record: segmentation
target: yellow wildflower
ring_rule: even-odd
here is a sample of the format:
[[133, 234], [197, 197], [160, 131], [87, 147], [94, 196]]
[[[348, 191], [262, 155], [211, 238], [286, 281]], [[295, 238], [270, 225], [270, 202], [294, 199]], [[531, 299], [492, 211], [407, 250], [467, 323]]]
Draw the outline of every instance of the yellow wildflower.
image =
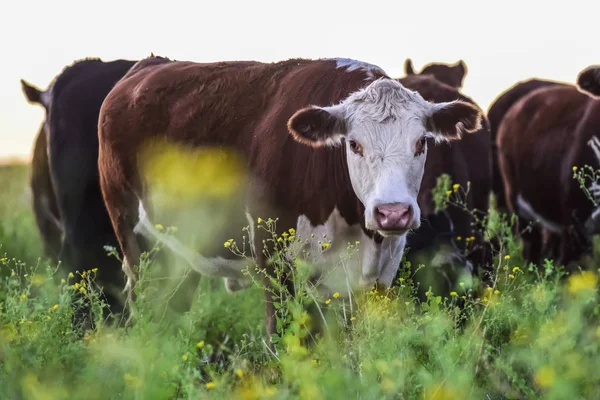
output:
[[243, 378], [243, 373], [242, 369], [237, 369], [236, 371], [236, 375], [241, 378], [242, 376]]
[[65, 279], [61, 279], [61, 284], [65, 284], [66, 283]]
[[499, 295], [500, 293], [500, 291], [499, 290], [495, 290], [494, 293], [494, 294]]
[[326, 305], [327, 303], [327, 305], [331, 303], [331, 299], [327, 299], [325, 302]]
[[262, 218], [258, 217], [257, 222], [259, 224], [263, 222]]
[[328, 243], [324, 243], [321, 245], [323, 249], [326, 249], [330, 247], [330, 244]]
[[515, 275], [511, 274], [508, 275], [509, 279], [515, 279]]
[[462, 237], [461, 236], [457, 236], [457, 240], [460, 241], [462, 240]]
[[206, 383], [205, 387], [210, 390], [211, 389], [215, 388], [216, 386], [217, 385], [213, 382], [209, 382], [207, 383]]
[[183, 354], [181, 358], [182, 358], [183, 361], [187, 361], [188, 360], [188, 356], [187, 354]]
[[296, 232], [294, 228], [291, 228], [288, 230], [291, 235], [294, 235]]
[[579, 274], [573, 275], [568, 279], [568, 289], [570, 293], [574, 293], [596, 289], [598, 282], [598, 276], [594, 272], [588, 271], [583, 271]]
[[401, 277], [397, 279], [399, 280], [398, 281], [402, 283], [403, 282], [405, 281], [405, 278]]
[[286, 238], [290, 235], [286, 232], [284, 232], [283, 234], [282, 232], [282, 237]]
[[0, 257], [0, 262], [5, 263], [9, 260], [8, 259], [7, 257], [2, 257], [1, 259]]
[[280, 236], [277, 240], [278, 242], [282, 242], [283, 240]]
[[162, 231], [164, 228], [162, 224], [157, 224], [155, 225], [156, 229], [159, 229], [157, 230]]
[[141, 382], [140, 378], [134, 375], [125, 372], [124, 377], [124, 381], [126, 386], [133, 388], [138, 388], [141, 386]]
[[72, 285], [72, 288], [76, 290], [77, 289], [79, 289], [79, 284], [77, 281], [76, 283]]
[[551, 387], [555, 380], [555, 374], [553, 369], [549, 366], [544, 366], [537, 372], [534, 378], [535, 383], [540, 387], [545, 389]]
[[572, 169], [574, 172], [577, 171], [578, 167], [577, 166], [573, 166]]
[[224, 243], [224, 247], [227, 248], [229, 248], [231, 245], [232, 244], [228, 241]]
[[517, 266], [516, 266], [512, 269], [513, 273], [516, 273], [520, 271], [520, 268]]
[[59, 307], [58, 303], [57, 305], [56, 303], [52, 308], [52, 310], [56, 311]]
[[357, 319], [355, 317], [351, 317], [350, 320], [351, 321], [353, 321]]
[[24, 302], [27, 298], [27, 296], [24, 292], [22, 295], [21, 293], [20, 300], [22, 302]]
[[453, 291], [451, 293], [450, 291], [450, 296], [454, 297], [458, 296], [457, 292]]
[[96, 273], [98, 270], [98, 268], [93, 268], [91, 271], [92, 273]]
[[335, 292], [333, 295], [333, 297], [337, 299], [340, 295], [339, 292]]
[[452, 190], [448, 190], [446, 193], [447, 195], [451, 195], [452, 194]]
[[74, 278], [74, 274], [71, 272], [68, 274], [68, 278], [72, 278], [70, 279]]
[[196, 347], [199, 349], [203, 348], [204, 344], [205, 344], [203, 340], [200, 341], [196, 343]]
[[360, 243], [360, 241], [356, 241], [355, 244], [355, 245], [359, 245]]
[[475, 236], [471, 236], [468, 238], [470, 241], [474, 241], [475, 240]]
[[508, 255], [504, 256], [505, 261], [506, 260], [509, 260], [510, 259], [510, 255]]
[[456, 191], [459, 189], [460, 185], [458, 184], [454, 184], [453, 186], [453, 190]]
[[86, 294], [87, 292], [86, 288], [82, 286], [79, 290], [81, 292], [79, 293]]
[[464, 282], [460, 282], [459, 285], [462, 287], [464, 287], [465, 283], [464, 285]]

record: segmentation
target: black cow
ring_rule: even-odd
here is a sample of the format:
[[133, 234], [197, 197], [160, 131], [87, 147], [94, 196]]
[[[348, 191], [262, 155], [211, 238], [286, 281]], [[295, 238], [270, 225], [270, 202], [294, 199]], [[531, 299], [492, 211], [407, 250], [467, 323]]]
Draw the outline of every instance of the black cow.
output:
[[98, 159], [98, 117], [100, 108], [105, 98], [114, 85], [123, 77], [135, 61], [121, 60], [106, 62], [99, 59], [87, 59], [77, 62], [64, 69], [56, 79], [52, 87], [48, 120], [49, 167], [52, 177], [64, 233], [60, 258], [66, 266], [65, 272], [83, 271], [98, 268], [95, 281], [103, 287], [107, 302], [115, 312], [120, 311], [122, 302], [118, 299], [123, 286], [123, 276], [120, 262], [114, 257], [108, 256], [105, 249], [106, 245], [117, 247], [117, 243], [110, 220], [105, 207], [99, 184]]

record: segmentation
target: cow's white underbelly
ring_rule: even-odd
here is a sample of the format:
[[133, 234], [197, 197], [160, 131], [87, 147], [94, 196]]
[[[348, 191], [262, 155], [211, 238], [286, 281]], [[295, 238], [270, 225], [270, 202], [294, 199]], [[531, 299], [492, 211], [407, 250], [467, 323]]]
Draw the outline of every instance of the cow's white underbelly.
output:
[[[386, 238], [379, 244], [364, 234], [359, 225], [349, 226], [341, 216], [338, 210], [334, 209], [327, 221], [321, 225], [313, 226], [307, 217], [301, 215], [297, 221], [296, 238], [289, 247], [287, 255], [301, 260], [301, 268], [310, 268], [310, 275], [317, 278], [319, 292], [323, 296], [328, 296], [336, 292], [342, 297], [350, 297], [353, 291], [361, 287], [371, 287], [375, 282], [390, 287], [399, 267], [407, 236]], [[158, 230], [151, 221], [141, 201], [139, 205], [139, 219], [134, 231], [149, 239], [159, 241], [177, 255], [185, 260], [194, 270], [203, 275], [224, 278], [226, 288], [230, 291], [236, 291], [252, 285], [252, 278], [243, 271], [254, 273], [254, 268], [250, 267], [247, 259], [227, 259], [220, 257], [207, 258], [185, 245], [179, 240]], [[257, 219], [247, 211], [246, 215], [249, 226], [250, 243], [254, 245], [254, 235]], [[251, 257], [255, 256], [257, 249], [251, 246]]]

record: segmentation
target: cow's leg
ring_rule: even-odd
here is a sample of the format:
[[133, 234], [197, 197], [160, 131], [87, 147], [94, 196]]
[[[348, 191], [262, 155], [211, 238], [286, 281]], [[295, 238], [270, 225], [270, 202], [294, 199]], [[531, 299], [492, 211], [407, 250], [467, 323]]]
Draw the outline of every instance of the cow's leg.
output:
[[30, 184], [32, 192], [34, 213], [44, 248], [44, 254], [49, 257], [55, 262], [57, 262], [61, 247], [62, 239], [62, 233], [57, 202], [51, 178], [47, 149], [47, 137], [45, 128], [42, 126], [36, 140], [34, 147], [31, 168]]
[[533, 263], [539, 266], [541, 260], [543, 241], [541, 229], [537, 223], [532, 223], [524, 218], [518, 217], [517, 230], [520, 234], [523, 246], [523, 257], [527, 263]]
[[586, 236], [575, 227], [572, 225], [563, 230], [563, 233], [561, 238], [559, 258], [559, 265], [564, 265], [568, 271], [572, 271], [575, 266], [574, 264], [580, 259], [582, 255], [591, 249], [590, 242]]
[[126, 282], [124, 290], [127, 294], [127, 301], [130, 306], [135, 299], [134, 286], [137, 279], [134, 271], [134, 267], [139, 261], [142, 251], [141, 246], [134, 232], [134, 229], [138, 219], [138, 208], [139, 202], [136, 195], [129, 189], [131, 185], [120, 180], [115, 180], [114, 177], [124, 178], [125, 174], [120, 174], [116, 171], [121, 169], [116, 167], [119, 164], [113, 164], [112, 171], [106, 174], [101, 174], [101, 183], [102, 191], [107, 210], [110, 217], [116, 238], [122, 253], [122, 271], [126, 277]]

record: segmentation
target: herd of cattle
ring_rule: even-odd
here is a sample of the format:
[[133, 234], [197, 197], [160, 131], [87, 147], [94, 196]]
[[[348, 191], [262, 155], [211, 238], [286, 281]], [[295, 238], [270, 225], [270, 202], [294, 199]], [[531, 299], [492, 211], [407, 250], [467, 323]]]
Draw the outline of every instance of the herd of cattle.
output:
[[[125, 286], [130, 299], [137, 278], [134, 267], [151, 240], [160, 240], [199, 273], [223, 278], [230, 292], [249, 286], [249, 278], [222, 245], [214, 254], [200, 254], [154, 228], [148, 199], [153, 189], [146, 181], [139, 155], [147, 142], [159, 140], [195, 149], [229, 148], [244, 159], [250, 177], [244, 183], [241, 216], [254, 225], [259, 217], [278, 217], [278, 234], [294, 229], [309, 236], [311, 231], [327, 232], [328, 238], [355, 236], [362, 251], [357, 274], [360, 285], [392, 285], [405, 249], [423, 250], [445, 236], [475, 269], [490, 265], [491, 254], [471, 213], [454, 206], [436, 214], [432, 192], [441, 174], [449, 174], [453, 182], [469, 189], [467, 196], [468, 209], [486, 213], [493, 192], [499, 209], [517, 214], [527, 261], [537, 262], [550, 255], [566, 265], [590, 250], [591, 236], [600, 230], [600, 214], [573, 177], [573, 166], [600, 168], [600, 138], [595, 136], [600, 119], [600, 69], [591, 67], [580, 74], [577, 85], [533, 79], [516, 84], [496, 99], [486, 116], [473, 100], [460, 93], [467, 66], [461, 61], [453, 65], [431, 64], [416, 74], [409, 59], [405, 65], [406, 77], [392, 78], [377, 66], [350, 59], [293, 59], [276, 63], [244, 62], [193, 63], [152, 56], [140, 61], [85, 59], [65, 68], [44, 91], [21, 80], [27, 100], [45, 107], [46, 115], [35, 141], [31, 177], [34, 211], [47, 255], [62, 262], [66, 272], [99, 267], [96, 280], [104, 289], [111, 308], [121, 310], [120, 290]], [[276, 331], [272, 293], [267, 290], [267, 332]], [[251, 229], [254, 248], [262, 247], [267, 234], [260, 229]], [[263, 252], [257, 251], [257, 263], [271, 272], [273, 268]], [[105, 245], [119, 249], [124, 263], [106, 254]], [[308, 247], [316, 251], [322, 246], [317, 237], [309, 240]], [[593, 194], [596, 182], [589, 182]]]

